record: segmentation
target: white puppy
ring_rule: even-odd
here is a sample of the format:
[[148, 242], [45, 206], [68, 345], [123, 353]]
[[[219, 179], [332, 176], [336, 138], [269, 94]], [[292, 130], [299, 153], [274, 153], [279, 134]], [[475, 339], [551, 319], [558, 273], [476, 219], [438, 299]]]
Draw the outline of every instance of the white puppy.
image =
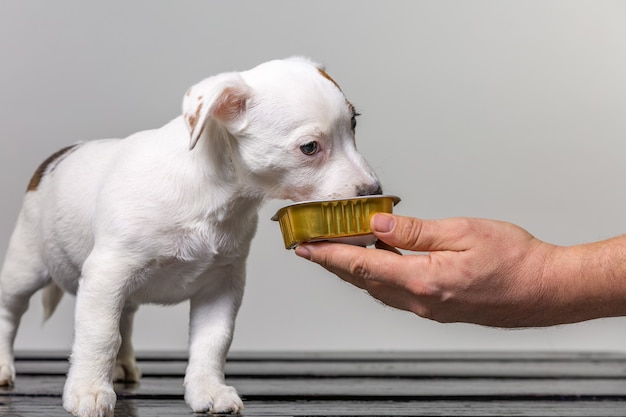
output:
[[76, 416], [112, 416], [116, 398], [112, 380], [136, 381], [140, 377], [131, 343], [132, 316], [141, 303], [171, 304], [191, 300], [189, 362], [185, 378], [185, 399], [195, 412], [236, 412], [244, 406], [233, 388], [225, 385], [223, 370], [245, 284], [245, 262], [256, 227], [258, 208], [266, 198], [301, 200], [381, 194], [379, 182], [355, 147], [355, 111], [335, 82], [319, 67], [302, 57], [268, 62], [244, 72], [224, 73], [204, 80], [190, 88], [183, 100], [183, 114], [159, 129], [140, 132], [122, 140], [114, 139], [81, 143], [59, 151], [42, 164], [30, 182], [0, 277], [0, 386], [14, 383], [13, 344], [20, 319], [28, 306], [29, 298], [44, 286], [45, 314], [51, 315], [64, 292], [76, 294], [75, 337], [63, 400], [65, 409]]

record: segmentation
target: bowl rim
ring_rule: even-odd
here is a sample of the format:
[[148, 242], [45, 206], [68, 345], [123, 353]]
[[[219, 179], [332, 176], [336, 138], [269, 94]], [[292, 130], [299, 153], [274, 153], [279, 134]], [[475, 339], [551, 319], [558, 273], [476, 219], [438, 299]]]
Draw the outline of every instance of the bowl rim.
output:
[[387, 194], [382, 194], [378, 195], [361, 196], [349, 197], [345, 197], [333, 199], [319, 200], [310, 200], [292, 203], [282, 207], [270, 218], [274, 221], [279, 221], [279, 216], [283, 211], [292, 207], [315, 204], [339, 202], [343, 201], [362, 200], [368, 199], [369, 200], [384, 198], [392, 198], [394, 206], [398, 204], [401, 200], [401, 198], [395, 195]]

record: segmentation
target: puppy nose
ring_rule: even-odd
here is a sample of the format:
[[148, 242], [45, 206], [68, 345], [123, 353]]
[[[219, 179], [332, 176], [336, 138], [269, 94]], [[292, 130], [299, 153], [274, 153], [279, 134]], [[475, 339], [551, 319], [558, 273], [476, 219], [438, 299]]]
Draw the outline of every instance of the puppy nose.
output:
[[357, 196], [379, 195], [383, 194], [382, 185], [381, 187], [380, 183], [374, 183], [376, 184], [362, 185], [357, 187]]

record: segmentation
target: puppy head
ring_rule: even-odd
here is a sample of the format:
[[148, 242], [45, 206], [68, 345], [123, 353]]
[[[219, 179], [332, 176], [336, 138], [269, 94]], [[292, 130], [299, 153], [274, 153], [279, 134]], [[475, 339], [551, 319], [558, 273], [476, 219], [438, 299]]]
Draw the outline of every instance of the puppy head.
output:
[[285, 60], [271, 61], [244, 72], [223, 74], [205, 80], [190, 89], [183, 103], [184, 117], [190, 132], [190, 148], [194, 148], [199, 139], [208, 144], [220, 137], [230, 143], [219, 148], [229, 150], [230, 154], [222, 156], [231, 160], [240, 181], [248, 186], [250, 191], [265, 197], [287, 199], [296, 201], [348, 197], [383, 193], [379, 181], [357, 149], [355, 143], [356, 112], [339, 87], [322, 68], [304, 58], [292, 58]]

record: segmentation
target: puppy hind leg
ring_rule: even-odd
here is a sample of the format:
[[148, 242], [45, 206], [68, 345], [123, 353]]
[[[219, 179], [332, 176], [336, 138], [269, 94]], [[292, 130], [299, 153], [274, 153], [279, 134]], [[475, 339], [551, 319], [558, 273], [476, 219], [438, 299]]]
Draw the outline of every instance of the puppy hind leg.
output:
[[120, 320], [120, 328], [121, 344], [117, 356], [113, 376], [113, 381], [135, 382], [139, 382], [141, 376], [141, 372], [137, 365], [134, 349], [132, 343], [132, 332], [134, 315], [138, 308], [138, 304], [128, 303], [124, 307]]
[[21, 318], [29, 306], [29, 301], [32, 295], [50, 282], [44, 263], [33, 249], [37, 247], [33, 239], [30, 239], [25, 226], [19, 222], [10, 241], [4, 264], [0, 273], [0, 386], [12, 385], [15, 379], [14, 358], [14, 351], [13, 346]]

